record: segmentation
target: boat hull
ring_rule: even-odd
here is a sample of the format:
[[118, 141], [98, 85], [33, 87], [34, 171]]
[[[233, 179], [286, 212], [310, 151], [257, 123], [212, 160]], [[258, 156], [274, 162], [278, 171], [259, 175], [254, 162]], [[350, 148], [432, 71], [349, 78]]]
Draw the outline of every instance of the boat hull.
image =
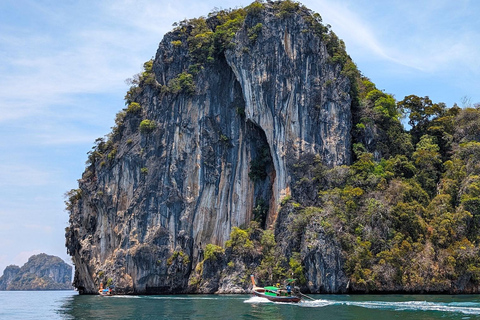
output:
[[276, 296], [266, 295], [265, 293], [254, 290], [253, 291], [254, 295], [260, 297], [265, 298], [273, 302], [278, 302], [293, 303], [297, 303], [301, 301], [301, 298], [296, 296]]

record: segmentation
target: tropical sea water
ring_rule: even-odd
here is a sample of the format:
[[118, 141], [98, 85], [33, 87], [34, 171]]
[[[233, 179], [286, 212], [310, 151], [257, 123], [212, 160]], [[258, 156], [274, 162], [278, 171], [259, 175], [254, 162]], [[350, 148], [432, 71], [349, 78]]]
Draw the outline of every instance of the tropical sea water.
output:
[[480, 319], [480, 295], [460, 295], [456, 296], [438, 295], [312, 295], [313, 301], [306, 301], [296, 304], [273, 303], [261, 298], [244, 295], [187, 295], [165, 296], [114, 296], [110, 297], [94, 296], [80, 296], [74, 291], [16, 291], [10, 292], [0, 291], [0, 319], [101, 319], [105, 320], [116, 319], [279, 319], [289, 320], [298, 319], [304, 320], [325, 319], [368, 319], [381, 320], [406, 319]]

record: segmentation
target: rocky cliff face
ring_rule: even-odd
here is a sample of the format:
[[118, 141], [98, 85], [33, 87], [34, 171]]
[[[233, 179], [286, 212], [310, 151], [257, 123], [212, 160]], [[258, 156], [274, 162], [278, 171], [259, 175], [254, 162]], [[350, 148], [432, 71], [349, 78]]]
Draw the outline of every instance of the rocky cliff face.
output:
[[0, 290], [7, 290], [16, 277], [20, 271], [20, 267], [19, 267], [15, 265], [11, 265], [6, 267], [1, 278], [0, 279]]
[[[66, 235], [66, 245], [75, 265], [75, 286], [83, 293], [96, 293], [100, 282], [113, 282], [120, 291], [127, 293], [157, 293], [203, 291], [189, 284], [195, 268], [204, 258], [206, 244], [225, 246], [233, 227], [247, 226], [251, 220], [257, 220], [262, 228], [274, 227], [285, 232], [288, 219], [277, 221], [281, 200], [290, 196], [296, 181], [291, 171], [300, 157], [316, 155], [328, 166], [348, 164], [351, 158], [351, 112], [350, 81], [341, 69], [346, 62], [338, 63], [332, 55], [338, 45], [333, 34], [321, 25], [319, 16], [293, 2], [275, 3], [255, 3], [244, 9], [214, 13], [207, 19], [195, 19], [183, 22], [162, 40], [155, 58], [136, 79], [126, 98], [129, 106], [117, 115], [117, 124], [107, 141], [99, 140], [89, 156], [90, 164], [79, 182], [79, 189], [70, 191], [68, 208], [71, 213]], [[306, 260], [305, 264], [311, 291], [339, 292], [345, 289], [341, 257], [336, 253], [334, 240], [320, 234], [308, 250], [303, 243], [294, 244]], [[217, 277], [209, 291], [238, 292], [246, 288], [233, 288]], [[256, 263], [255, 254], [235, 265], [249, 266]], [[288, 255], [292, 250], [285, 239], [282, 254]], [[215, 267], [207, 264], [205, 270], [215, 274]], [[326, 281], [327, 268], [331, 277], [339, 276]]]
[[6, 267], [0, 280], [0, 290], [69, 290], [73, 289], [71, 284], [72, 276], [72, 267], [58, 257], [44, 254], [42, 253], [29, 258], [28, 262], [21, 267], [13, 265]]

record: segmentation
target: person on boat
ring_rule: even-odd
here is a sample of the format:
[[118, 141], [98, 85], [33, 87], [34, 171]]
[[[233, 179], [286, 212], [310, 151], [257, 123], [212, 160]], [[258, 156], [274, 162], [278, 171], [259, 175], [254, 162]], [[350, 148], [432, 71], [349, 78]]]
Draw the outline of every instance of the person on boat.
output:
[[291, 296], [291, 288], [290, 284], [287, 284], [286, 287], [288, 297], [289, 296]]

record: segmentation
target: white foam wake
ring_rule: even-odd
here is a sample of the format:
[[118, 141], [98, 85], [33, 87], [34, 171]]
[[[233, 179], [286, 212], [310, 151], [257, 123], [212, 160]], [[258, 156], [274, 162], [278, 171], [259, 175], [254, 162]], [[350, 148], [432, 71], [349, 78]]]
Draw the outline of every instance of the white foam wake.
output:
[[[297, 304], [293, 303], [291, 304], [301, 307], [316, 308], [325, 307], [333, 305], [338, 305], [353, 306], [371, 309], [378, 309], [400, 311], [434, 311], [452, 313], [460, 313], [472, 315], [480, 315], [480, 302], [439, 302], [417, 301], [400, 301], [396, 302], [386, 301], [356, 301], [334, 300], [319, 299], [317, 300], [304, 300]], [[254, 296], [244, 301], [244, 303], [260, 304], [261, 303], [274, 303], [265, 298], [257, 297]]]
[[252, 297], [244, 301], [244, 303], [250, 303], [254, 304], [261, 303], [272, 303], [268, 299], [260, 297], [254, 296], [252, 296]]
[[302, 307], [325, 307], [331, 305], [341, 305], [354, 306], [372, 309], [378, 309], [402, 311], [430, 311], [449, 312], [453, 312], [474, 315], [480, 315], [480, 303], [474, 302], [455, 302], [445, 303], [439, 302], [417, 301], [392, 302], [382, 301], [351, 301], [331, 300], [327, 300], [319, 299], [321, 300], [309, 301], [303, 301], [298, 305]]

